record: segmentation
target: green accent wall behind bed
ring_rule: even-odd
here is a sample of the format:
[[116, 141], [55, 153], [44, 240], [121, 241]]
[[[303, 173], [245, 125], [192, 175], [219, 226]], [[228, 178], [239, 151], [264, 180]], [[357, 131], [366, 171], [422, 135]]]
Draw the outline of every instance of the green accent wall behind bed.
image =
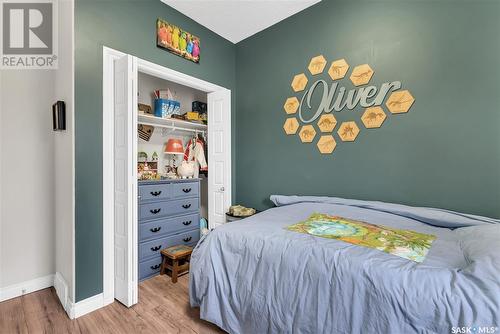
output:
[[[102, 293], [102, 45], [113, 48], [229, 88], [233, 93], [233, 191], [237, 202], [262, 209], [271, 206], [268, 197], [272, 193], [327, 195], [425, 205], [500, 217], [500, 130], [500, 65], [500, 3], [496, 1], [332, 1], [326, 0], [236, 45], [232, 44], [157, 0], [77, 0], [75, 7], [75, 35], [76, 215], [75, 238], [76, 301]], [[290, 83], [294, 74], [305, 71], [310, 58], [322, 53], [328, 61], [345, 57], [351, 66], [368, 62], [375, 71], [371, 84], [400, 79], [417, 100], [407, 115], [388, 116], [381, 129], [363, 130], [354, 143], [339, 143], [333, 155], [321, 155], [314, 144], [302, 144], [298, 138], [285, 136], [282, 127], [285, 117], [282, 104], [291, 93]], [[157, 48], [155, 44], [155, 23], [158, 16], [201, 37], [201, 61], [198, 65]], [[349, 112], [335, 113], [339, 121], [348, 119]]]
[[[76, 224], [75, 229], [76, 275], [76, 302], [102, 292], [102, 166], [102, 47], [107, 46], [211, 82], [232, 90], [233, 110], [233, 124], [235, 119], [235, 46], [231, 43], [157, 0], [122, 1], [118, 0], [77, 0], [75, 6], [75, 116], [76, 136], [75, 140], [76, 170]], [[193, 63], [156, 47], [156, 20], [158, 16], [200, 37], [201, 41], [201, 57], [200, 64]]]
[[[263, 209], [271, 206], [269, 194], [325, 195], [438, 207], [500, 218], [500, 1], [324, 1], [244, 41], [237, 44], [237, 157], [236, 166], [237, 202]], [[290, 84], [294, 75], [306, 71], [311, 57], [322, 54], [329, 60], [325, 74], [332, 60], [343, 58], [352, 66], [368, 63], [375, 73], [370, 83], [379, 86], [382, 82], [398, 80], [415, 96], [415, 103], [407, 114], [389, 115], [380, 129], [365, 129], [360, 121], [361, 109], [335, 113], [340, 126], [340, 121], [356, 119], [361, 131], [354, 143], [342, 143], [335, 134], [338, 146], [332, 155], [321, 155], [314, 143], [302, 144], [298, 136], [286, 136], [282, 127], [286, 117], [283, 107], [286, 98], [293, 95]], [[350, 89], [349, 72], [342, 84]]]

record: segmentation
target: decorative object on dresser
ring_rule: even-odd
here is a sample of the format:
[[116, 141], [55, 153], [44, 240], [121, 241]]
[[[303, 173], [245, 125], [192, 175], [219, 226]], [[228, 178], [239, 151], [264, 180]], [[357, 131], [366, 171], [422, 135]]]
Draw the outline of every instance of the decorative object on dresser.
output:
[[172, 180], [142, 181], [138, 182], [139, 204], [138, 212], [139, 220], [139, 280], [143, 280], [158, 274], [162, 263], [160, 250], [176, 245], [194, 246], [200, 238], [199, 222], [200, 218], [199, 208], [200, 204], [200, 179], [190, 179], [188, 180]]
[[166, 144], [164, 153], [169, 154], [175, 155], [178, 154], [184, 154], [184, 150], [183, 146], [182, 141], [181, 139], [169, 138]]
[[138, 162], [147, 162], [148, 160], [148, 154], [145, 152], [141, 151], [139, 152], [138, 153]]
[[182, 245], [178, 245], [161, 250], [162, 262], [160, 271], [160, 275], [166, 274], [167, 270], [171, 272], [172, 283], [176, 283], [178, 276], [185, 274], [189, 272], [189, 262], [192, 251], [192, 247]]
[[183, 146], [182, 141], [181, 139], [170, 138], [166, 143], [164, 153], [167, 154], [172, 155], [172, 157], [171, 161], [169, 165], [165, 166], [166, 172], [166, 177], [174, 179], [177, 178], [176, 166], [175, 157], [177, 155], [182, 155], [184, 154], [184, 150]]
[[177, 172], [178, 176], [184, 179], [187, 178], [192, 178], [195, 172], [195, 163], [192, 161], [182, 161], [180, 166], [178, 167]]
[[144, 161], [142, 162], [138, 162], [137, 165], [138, 170], [137, 174], [139, 180], [154, 180], [159, 178], [158, 169], [158, 162], [156, 161]]

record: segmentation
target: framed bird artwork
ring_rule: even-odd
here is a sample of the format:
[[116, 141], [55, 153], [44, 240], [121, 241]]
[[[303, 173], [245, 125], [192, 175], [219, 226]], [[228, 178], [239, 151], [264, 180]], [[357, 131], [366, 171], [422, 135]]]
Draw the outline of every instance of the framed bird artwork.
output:
[[171, 24], [164, 20], [157, 18], [157, 26], [156, 33], [157, 39], [157, 46], [170, 52], [199, 64], [200, 58], [200, 39], [196, 36], [176, 26]]

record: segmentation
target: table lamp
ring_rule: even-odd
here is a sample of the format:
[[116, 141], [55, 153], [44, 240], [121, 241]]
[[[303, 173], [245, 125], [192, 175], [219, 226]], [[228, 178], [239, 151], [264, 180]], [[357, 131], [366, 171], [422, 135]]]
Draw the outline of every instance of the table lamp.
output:
[[166, 154], [170, 154], [175, 155], [184, 154], [183, 144], [181, 139], [175, 139], [171, 138], [170, 140], [169, 138], [166, 144], [164, 153]]
[[[167, 154], [171, 154], [172, 156], [172, 172], [175, 172], [176, 168], [175, 163], [175, 156], [178, 155], [183, 155], [184, 151], [182, 141], [181, 139], [177, 139], [171, 138], [172, 139], [168, 139], [167, 144], [166, 142], [164, 153]], [[169, 173], [168, 171], [167, 169], [167, 173]]]

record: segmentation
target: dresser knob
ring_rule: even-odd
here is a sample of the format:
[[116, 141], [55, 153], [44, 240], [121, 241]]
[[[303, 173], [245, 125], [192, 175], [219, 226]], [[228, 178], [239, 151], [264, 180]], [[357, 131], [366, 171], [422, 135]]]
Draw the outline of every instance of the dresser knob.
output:
[[156, 228], [151, 228], [150, 231], [154, 233], [156, 233], [160, 231], [161, 229], [161, 227], [154, 227]]
[[189, 188], [184, 188], [182, 189], [184, 193], [188, 193], [193, 189]]
[[151, 191], [150, 194], [153, 196], [158, 196], [163, 192], [161, 191], [153, 191], [155, 192]]
[[161, 210], [161, 208], [157, 208], [159, 209], [153, 209], [149, 211], [153, 214], [158, 214]]
[[160, 248], [161, 250], [161, 245], [155, 247], [151, 247], [151, 251], [155, 251], [154, 252], [159, 250]]
[[149, 267], [153, 270], [155, 270], [160, 268], [160, 264], [156, 264], [158, 265], [151, 266]]
[[184, 242], [188, 242], [193, 238], [191, 237], [186, 237], [188, 238], [184, 238], [183, 240]]
[[184, 224], [183, 225], [187, 226], [191, 224], [193, 222], [191, 221], [186, 221], [182, 223]]
[[187, 209], [191, 207], [191, 204], [185, 204], [181, 206], [185, 209]]

